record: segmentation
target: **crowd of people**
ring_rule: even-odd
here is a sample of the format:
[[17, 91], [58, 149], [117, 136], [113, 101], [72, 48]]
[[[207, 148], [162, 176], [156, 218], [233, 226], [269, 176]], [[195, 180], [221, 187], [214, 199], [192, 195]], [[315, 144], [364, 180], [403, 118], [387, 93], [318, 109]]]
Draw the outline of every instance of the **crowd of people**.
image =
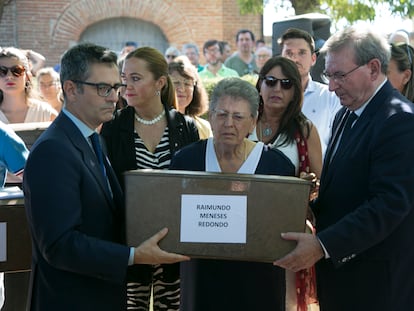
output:
[[[247, 29], [240, 29], [235, 36], [236, 50], [232, 54], [229, 43], [215, 39], [207, 40], [200, 50], [195, 43], [185, 43], [181, 49], [171, 45], [164, 52], [128, 40], [119, 53], [91, 43], [79, 43], [63, 53], [58, 71], [45, 65], [45, 59], [34, 51], [8, 47], [0, 49], [0, 182], [7, 185], [7, 171], [21, 179], [33, 248], [28, 310], [149, 310], [151, 303], [153, 310], [319, 310], [405, 310], [414, 300], [414, 283], [409, 272], [414, 256], [410, 246], [414, 217], [414, 173], [409, 162], [414, 156], [410, 137], [414, 137], [414, 109], [413, 48], [404, 36], [384, 36], [370, 29], [350, 27], [333, 34], [320, 49], [325, 57], [325, 84], [314, 81], [310, 73], [318, 58], [312, 34], [304, 30], [289, 27], [279, 39], [281, 55], [272, 55], [272, 48]], [[281, 238], [296, 241], [296, 248], [282, 258], [274, 258], [273, 264], [226, 260], [194, 259], [159, 249], [158, 242], [169, 233], [166, 227], [138, 246], [125, 246], [124, 209], [124, 172], [136, 169], [152, 169], [295, 176], [312, 180], [314, 187], [310, 198], [306, 232], [285, 232]], [[48, 128], [29, 150], [8, 124], [26, 122], [50, 122]], [[0, 273], [0, 310], [4, 299], [3, 277]], [[214, 89], [208, 90], [205, 85], [214, 80]], [[206, 295], [214, 287], [214, 298]]]

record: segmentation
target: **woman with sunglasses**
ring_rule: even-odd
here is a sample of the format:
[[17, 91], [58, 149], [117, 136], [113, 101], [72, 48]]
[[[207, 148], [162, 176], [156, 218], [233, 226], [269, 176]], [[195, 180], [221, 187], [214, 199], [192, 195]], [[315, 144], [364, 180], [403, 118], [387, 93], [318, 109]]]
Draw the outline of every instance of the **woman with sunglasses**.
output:
[[414, 51], [413, 47], [408, 44], [404, 43], [392, 43], [391, 46], [391, 58], [389, 63], [387, 72], [387, 76], [391, 84], [398, 90], [408, 99], [414, 103], [414, 80], [413, 65]]
[[51, 121], [55, 119], [57, 115], [57, 111], [51, 107], [48, 103], [37, 100], [32, 94], [32, 83], [28, 60], [24, 52], [19, 49], [12, 47], [8, 47], [0, 49], [0, 121], [5, 123], [42, 122]]
[[[249, 139], [261, 141], [284, 153], [290, 160], [295, 167], [295, 172], [298, 177], [302, 174], [314, 173], [319, 180], [322, 168], [322, 153], [319, 135], [315, 126], [301, 113], [303, 98], [303, 93], [300, 74], [296, 64], [289, 59], [282, 57], [273, 57], [266, 62], [260, 72], [256, 87], [260, 95], [258, 122], [255, 129]], [[306, 310], [308, 304], [316, 301], [315, 285], [310, 277], [314, 270], [300, 272], [297, 276], [292, 272], [286, 272], [286, 311], [297, 310], [297, 304], [300, 310]], [[311, 222], [313, 217], [309, 215], [308, 217]], [[308, 221], [308, 226], [312, 229], [311, 225]]]
[[299, 156], [297, 142], [299, 140], [307, 144], [308, 154], [310, 164], [309, 171], [315, 173], [319, 178], [322, 170], [322, 157], [320, 139], [316, 128], [301, 112], [303, 97], [300, 74], [295, 63], [288, 59], [283, 57], [274, 57], [266, 62], [259, 74], [259, 78], [256, 84], [256, 88], [260, 94], [259, 111], [257, 126], [249, 138], [253, 140], [258, 140], [270, 145], [274, 148], [280, 150], [287, 155], [295, 166], [297, 175], [299, 174]]

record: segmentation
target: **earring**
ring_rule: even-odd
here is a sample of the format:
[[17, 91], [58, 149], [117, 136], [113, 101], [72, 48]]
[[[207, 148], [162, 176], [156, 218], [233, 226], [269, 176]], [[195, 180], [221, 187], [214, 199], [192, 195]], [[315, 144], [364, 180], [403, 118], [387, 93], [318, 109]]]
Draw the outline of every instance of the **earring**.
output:
[[31, 82], [30, 81], [26, 81], [25, 84], [25, 92], [29, 92], [31, 90], [32, 86]]
[[158, 89], [155, 93], [155, 96], [160, 96], [160, 91]]

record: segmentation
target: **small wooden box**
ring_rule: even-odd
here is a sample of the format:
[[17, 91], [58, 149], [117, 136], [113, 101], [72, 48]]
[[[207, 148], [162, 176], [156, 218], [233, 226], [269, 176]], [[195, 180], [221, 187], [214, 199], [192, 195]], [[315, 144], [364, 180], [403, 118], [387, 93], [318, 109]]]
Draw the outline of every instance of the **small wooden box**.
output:
[[160, 243], [160, 247], [167, 251], [184, 254], [196, 258], [208, 258], [266, 262], [272, 262], [286, 254], [296, 246], [295, 242], [282, 240], [280, 236], [281, 232], [304, 232], [307, 207], [311, 183], [298, 178], [263, 175], [252, 175], [160, 170], [137, 170], [125, 172], [127, 243], [131, 246], [137, 246], [164, 227], [169, 227], [169, 233]]

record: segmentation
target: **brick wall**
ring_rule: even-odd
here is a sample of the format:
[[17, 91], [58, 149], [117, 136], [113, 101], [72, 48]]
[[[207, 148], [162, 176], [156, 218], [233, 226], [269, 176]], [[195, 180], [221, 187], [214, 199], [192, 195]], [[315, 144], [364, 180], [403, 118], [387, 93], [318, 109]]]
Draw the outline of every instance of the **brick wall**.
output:
[[245, 28], [252, 30], [257, 38], [261, 37], [261, 15], [240, 15], [237, 5], [236, 0], [211, 0], [203, 1], [181, 0], [59, 0], [11, 0], [4, 8], [3, 16], [0, 22], [0, 46], [14, 46], [26, 49], [32, 49], [44, 55], [47, 60], [47, 65], [53, 65], [57, 63], [61, 54], [68, 48], [77, 42], [84, 30], [89, 26], [95, 23], [109, 18], [126, 17], [141, 19], [158, 25], [164, 33], [170, 44], [181, 47], [183, 43], [194, 42], [201, 48], [204, 42], [209, 39], [227, 40], [235, 50], [235, 35], [238, 29]]

